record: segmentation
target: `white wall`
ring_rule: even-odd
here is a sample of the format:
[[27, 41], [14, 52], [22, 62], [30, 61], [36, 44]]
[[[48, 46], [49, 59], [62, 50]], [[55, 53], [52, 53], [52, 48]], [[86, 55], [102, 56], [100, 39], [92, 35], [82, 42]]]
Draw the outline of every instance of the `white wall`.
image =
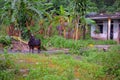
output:
[[116, 40], [117, 40], [118, 36], [119, 28], [118, 20], [114, 20], [113, 23], [114, 21], [113, 26], [113, 39]]

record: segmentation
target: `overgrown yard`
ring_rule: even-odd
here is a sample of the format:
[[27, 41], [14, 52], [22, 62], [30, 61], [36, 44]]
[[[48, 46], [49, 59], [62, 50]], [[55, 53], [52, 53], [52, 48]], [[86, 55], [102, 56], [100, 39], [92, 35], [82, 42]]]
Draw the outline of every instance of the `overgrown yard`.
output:
[[[4, 52], [0, 54], [0, 80], [119, 80], [120, 78], [120, 46], [118, 45], [114, 45], [112, 44], [117, 44], [113, 41], [106, 41], [88, 40], [83, 41], [83, 40], [74, 41], [72, 40], [68, 40], [61, 37], [55, 36], [47, 39], [42, 39], [42, 45], [44, 45], [47, 49], [51, 47], [58, 48], [65, 48], [69, 49], [69, 53], [68, 51], [67, 54], [60, 52], [54, 53], [56, 54], [51, 54], [48, 52], [41, 52], [40, 54], [34, 53], [35, 54], [29, 53], [18, 53], [16, 54], [7, 52], [6, 48], [4, 48]], [[99, 44], [105, 44], [113, 45], [112, 47], [105, 51], [102, 49], [97, 49], [93, 46], [96, 45]], [[6, 41], [6, 39], [3, 40]]]
[[59, 53], [59, 52], [55, 54], [44, 53], [36, 54], [37, 53], [31, 54], [25, 54], [21, 53], [17, 54], [0, 54], [0, 80], [119, 80], [120, 78], [120, 53], [120, 49], [119, 51], [120, 46], [115, 46], [113, 49], [113, 47], [106, 52], [102, 51], [103, 50], [99, 51], [98, 50], [94, 48], [90, 48], [86, 51], [83, 51], [82, 55], [69, 54]]
[[[0, 80], [120, 80], [120, 44], [119, 46], [120, 40], [120, 12], [119, 14], [120, 8], [120, 0], [91, 0], [0, 0]], [[31, 48], [33, 53], [35, 54], [29, 53]], [[101, 38], [103, 40], [97, 40]], [[42, 53], [39, 53], [40, 49]], [[37, 54], [37, 49], [39, 50]]]

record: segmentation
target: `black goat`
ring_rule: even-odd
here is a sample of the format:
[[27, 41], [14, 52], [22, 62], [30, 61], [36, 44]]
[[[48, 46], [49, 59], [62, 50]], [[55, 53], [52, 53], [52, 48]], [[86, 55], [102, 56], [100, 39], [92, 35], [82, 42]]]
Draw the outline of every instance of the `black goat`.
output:
[[34, 39], [36, 38], [32, 35], [30, 35], [30, 38], [28, 43], [29, 47], [29, 51], [30, 53], [32, 48], [32, 53], [34, 53], [34, 48], [37, 48], [38, 49], [38, 53], [40, 53], [41, 44], [41, 40], [39, 39]]

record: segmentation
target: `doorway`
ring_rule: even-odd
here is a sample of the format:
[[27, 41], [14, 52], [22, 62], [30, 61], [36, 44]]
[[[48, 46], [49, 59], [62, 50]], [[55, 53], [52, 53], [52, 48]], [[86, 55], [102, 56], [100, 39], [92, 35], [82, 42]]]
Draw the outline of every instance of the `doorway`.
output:
[[113, 28], [113, 24], [111, 24], [110, 35], [110, 39], [114, 40], [113, 39], [113, 30], [114, 32]]

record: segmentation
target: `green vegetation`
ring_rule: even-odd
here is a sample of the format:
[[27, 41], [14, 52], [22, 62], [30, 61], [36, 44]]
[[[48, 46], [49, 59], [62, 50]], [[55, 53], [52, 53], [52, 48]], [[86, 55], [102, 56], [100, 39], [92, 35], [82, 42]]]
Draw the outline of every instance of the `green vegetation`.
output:
[[[11, 80], [34, 80], [32, 79], [41, 80], [72, 80], [76, 79], [81, 80], [105, 80], [103, 79], [110, 80], [118, 80], [120, 79], [119, 74], [120, 76], [120, 66], [119, 62], [120, 54], [119, 56], [120, 49], [119, 51], [120, 46], [116, 46], [116, 47], [110, 49], [106, 52], [102, 51], [98, 51], [98, 49], [93, 48], [89, 48], [88, 50], [84, 52], [82, 56], [78, 55], [74, 55], [68, 54], [68, 55], [60, 53], [52, 54], [45, 53], [45, 54], [6, 54], [0, 54], [0, 67], [1, 71], [0, 76], [1, 74], [0, 79], [5, 80], [10, 80], [7, 78], [11, 77]], [[10, 69], [12, 72], [9, 73]], [[2, 60], [3, 59], [5, 60]]]

